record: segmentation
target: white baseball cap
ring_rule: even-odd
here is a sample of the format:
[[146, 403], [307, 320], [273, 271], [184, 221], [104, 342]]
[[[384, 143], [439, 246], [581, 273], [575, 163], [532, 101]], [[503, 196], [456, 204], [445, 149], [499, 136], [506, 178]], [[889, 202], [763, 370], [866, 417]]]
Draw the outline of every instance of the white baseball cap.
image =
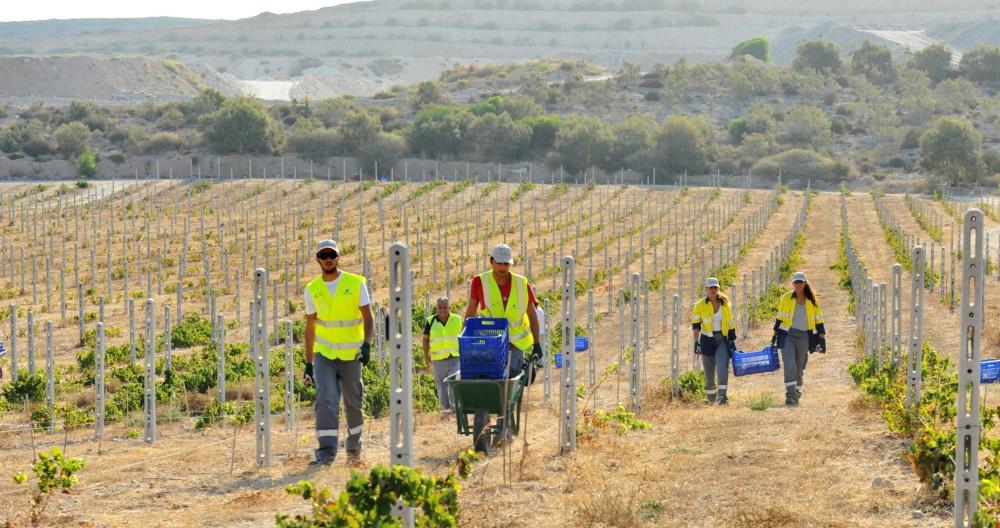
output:
[[806, 274], [803, 272], [797, 272], [793, 274], [792, 278], [792, 282], [796, 282], [801, 281], [806, 282], [807, 280]]
[[720, 283], [718, 279], [713, 277], [707, 279], [705, 286], [706, 288], [713, 287], [720, 287]]
[[338, 245], [336, 241], [328, 239], [319, 242], [316, 249], [317, 254], [324, 250], [332, 250], [339, 253]]
[[513, 259], [511, 248], [505, 244], [498, 244], [491, 249], [490, 256], [498, 263], [511, 263]]

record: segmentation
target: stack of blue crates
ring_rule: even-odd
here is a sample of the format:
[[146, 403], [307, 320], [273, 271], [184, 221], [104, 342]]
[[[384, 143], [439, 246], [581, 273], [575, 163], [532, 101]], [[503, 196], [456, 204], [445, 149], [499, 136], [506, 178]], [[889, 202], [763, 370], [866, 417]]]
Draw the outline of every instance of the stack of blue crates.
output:
[[585, 336], [576, 336], [575, 339], [575, 352], [581, 352], [585, 351], [589, 349], [589, 337]]
[[780, 368], [780, 362], [777, 348], [768, 346], [759, 351], [746, 352], [737, 350], [733, 357], [733, 366], [735, 376], [742, 376], [751, 374], [776, 371]]
[[994, 359], [981, 360], [981, 372], [980, 379], [981, 383], [994, 383], [1000, 380], [1000, 360]]
[[465, 323], [465, 328], [458, 338], [459, 344], [460, 369], [462, 379], [503, 379], [507, 365], [509, 345], [508, 322], [507, 318], [468, 318]]

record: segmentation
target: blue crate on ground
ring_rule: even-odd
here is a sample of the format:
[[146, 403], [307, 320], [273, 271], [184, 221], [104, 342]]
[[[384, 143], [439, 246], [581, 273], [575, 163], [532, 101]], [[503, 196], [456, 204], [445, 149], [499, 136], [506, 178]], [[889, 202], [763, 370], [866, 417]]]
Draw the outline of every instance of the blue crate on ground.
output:
[[563, 357], [562, 353], [555, 353], [554, 355], [555, 362], [554, 360], [555, 366], [555, 368], [562, 368], [563, 362]]
[[763, 350], [747, 352], [743, 351], [736, 351], [733, 357], [733, 367], [735, 376], [742, 376], [751, 374], [776, 371], [781, 367], [777, 347], [765, 347]]
[[585, 351], [589, 349], [589, 337], [585, 336], [576, 336], [575, 339], [575, 351], [580, 352]]
[[507, 363], [509, 347], [508, 320], [504, 318], [471, 318], [466, 320], [465, 328], [458, 338], [459, 344], [460, 371], [463, 379], [503, 379]]
[[981, 360], [981, 372], [980, 379], [981, 383], [995, 383], [1000, 381], [1000, 360], [994, 359]]

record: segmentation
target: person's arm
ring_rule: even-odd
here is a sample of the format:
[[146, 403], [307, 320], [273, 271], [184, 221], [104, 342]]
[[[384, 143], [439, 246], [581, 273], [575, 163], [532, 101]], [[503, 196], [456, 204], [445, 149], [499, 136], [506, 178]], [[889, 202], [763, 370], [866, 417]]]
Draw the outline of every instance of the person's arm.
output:
[[429, 333], [431, 324], [431, 322], [429, 321], [424, 330], [422, 337], [422, 346], [425, 362], [427, 365], [431, 365], [430, 350], [430, 337]]
[[305, 346], [305, 364], [312, 364], [314, 356], [315, 330], [316, 327], [317, 313], [307, 314], [304, 336]]
[[539, 327], [539, 323], [536, 311], [532, 307], [531, 309], [526, 310], [533, 339], [533, 343], [540, 344], [541, 342]]
[[364, 343], [371, 345], [374, 327], [374, 318], [372, 313], [370, 303], [369, 305], [361, 306], [359, 308], [361, 312], [364, 323]]
[[466, 311], [463, 320], [463, 330], [465, 327], [466, 321], [470, 318], [474, 318], [478, 316], [479, 305], [479, 301], [477, 298], [477, 287], [476, 289], [477, 281], [481, 283], [479, 277], [475, 275], [470, 283], [470, 292]]

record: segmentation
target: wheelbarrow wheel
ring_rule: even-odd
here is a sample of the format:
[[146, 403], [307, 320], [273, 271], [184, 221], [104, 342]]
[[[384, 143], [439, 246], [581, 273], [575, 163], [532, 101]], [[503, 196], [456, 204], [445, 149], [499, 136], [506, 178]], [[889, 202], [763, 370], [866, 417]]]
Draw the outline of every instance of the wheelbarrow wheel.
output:
[[474, 448], [476, 452], [482, 452], [489, 456], [491, 444], [490, 431], [488, 426], [489, 422], [489, 412], [485, 409], [479, 409], [475, 412], [473, 424], [473, 432]]

